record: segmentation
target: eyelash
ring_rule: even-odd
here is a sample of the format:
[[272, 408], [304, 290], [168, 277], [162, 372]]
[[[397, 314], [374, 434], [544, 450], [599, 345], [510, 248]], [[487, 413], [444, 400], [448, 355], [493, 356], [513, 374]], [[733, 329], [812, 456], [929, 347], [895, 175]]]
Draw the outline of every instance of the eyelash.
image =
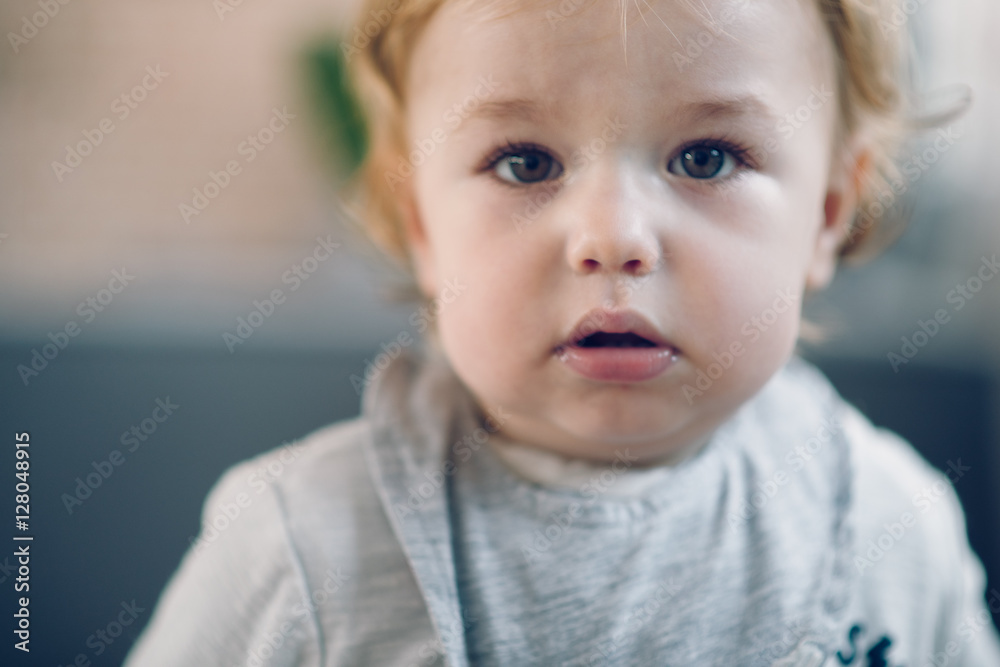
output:
[[701, 146], [720, 149], [729, 153], [735, 158], [738, 164], [738, 168], [756, 168], [750, 158], [750, 150], [744, 146], [733, 140], [725, 137], [719, 137], [717, 138], [705, 138], [690, 142], [674, 153], [674, 155], [667, 162], [668, 166], [677, 157], [694, 148]]
[[[704, 138], [689, 142], [679, 149], [665, 162], [664, 169], [668, 170], [671, 163], [686, 152], [701, 146], [718, 149], [728, 153], [734, 158], [737, 164], [736, 168], [731, 174], [721, 178], [703, 179], [688, 178], [709, 186], [720, 185], [740, 175], [744, 170], [757, 168], [750, 156], [751, 150], [727, 137], [721, 136], [713, 138]], [[507, 140], [504, 145], [497, 148], [486, 157], [478, 168], [477, 172], [487, 172], [500, 184], [515, 189], [521, 189], [541, 184], [545, 182], [516, 184], [498, 177], [495, 172], [497, 165], [504, 159], [529, 152], [537, 152], [547, 154], [558, 164], [563, 164], [549, 150], [537, 144], [529, 142], [516, 142]]]
[[490, 153], [477, 170], [481, 172], [487, 172], [499, 183], [513, 189], [521, 189], [533, 186], [541, 185], [545, 182], [516, 184], [498, 177], [495, 171], [498, 164], [506, 158], [530, 152], [535, 152], [547, 154], [558, 164], [563, 164], [549, 150], [537, 144], [529, 142], [515, 142], [508, 140], [504, 144]]

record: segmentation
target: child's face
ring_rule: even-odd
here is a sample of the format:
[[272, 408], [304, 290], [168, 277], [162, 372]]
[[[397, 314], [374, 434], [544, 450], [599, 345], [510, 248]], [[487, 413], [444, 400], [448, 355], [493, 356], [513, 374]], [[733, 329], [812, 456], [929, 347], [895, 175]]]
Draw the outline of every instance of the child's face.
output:
[[[451, 280], [467, 288], [442, 307], [437, 323], [446, 356], [484, 408], [500, 407], [510, 415], [501, 430], [518, 441], [567, 455], [607, 461], [625, 447], [646, 462], [688, 455], [787, 361], [797, 340], [802, 294], [827, 282], [834, 271], [836, 248], [853, 202], [852, 180], [833, 151], [837, 107], [833, 48], [813, 4], [797, 0], [701, 1], [702, 18], [673, 1], [652, 2], [642, 16], [629, 15], [624, 51], [618, 2], [595, 2], [563, 17], [564, 3], [530, 3], [510, 17], [485, 21], [462, 3], [447, 3], [432, 19], [415, 48], [407, 80], [406, 127], [417, 169], [404, 188], [412, 193], [407, 222], [422, 290], [436, 298]], [[621, 335], [596, 337], [579, 346], [567, 338], [590, 313], [590, 327], [584, 332], [633, 330], [656, 343], [655, 348]], [[634, 319], [616, 323], [593, 309], [634, 312], [652, 329], [643, 332]], [[586, 347], [615, 341], [631, 348]]]

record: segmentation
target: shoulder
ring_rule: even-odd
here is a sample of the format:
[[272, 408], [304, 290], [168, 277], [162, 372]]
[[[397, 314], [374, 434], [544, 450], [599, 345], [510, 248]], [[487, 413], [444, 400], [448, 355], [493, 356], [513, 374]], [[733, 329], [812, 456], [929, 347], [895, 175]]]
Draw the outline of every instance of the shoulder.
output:
[[326, 426], [297, 441], [279, 446], [233, 466], [222, 477], [209, 496], [209, 503], [215, 495], [230, 495], [241, 491], [261, 495], [267, 490], [275, 490], [285, 497], [293, 498], [300, 495], [310, 495], [321, 488], [327, 494], [345, 489], [342, 484], [332, 485], [331, 481], [349, 482], [358, 478], [358, 473], [365, 469], [364, 449], [371, 436], [369, 421], [360, 416]]
[[[809, 424], [810, 429], [819, 430], [824, 426], [835, 433], [846, 451], [849, 465], [843, 472], [849, 474], [854, 506], [865, 508], [865, 515], [870, 519], [889, 518], [901, 508], [924, 514], [938, 504], [944, 509], [962, 511], [950, 502], [957, 501], [947, 476], [932, 466], [904, 439], [888, 429], [877, 427], [855, 407], [843, 399], [822, 372], [810, 363], [795, 356], [768, 387], [772, 400], [763, 403], [775, 414], [767, 423], [790, 422]], [[934, 501], [925, 502], [917, 497], [924, 491], [936, 492]]]
[[[896, 625], [899, 631], [936, 628], [938, 632], [958, 622], [957, 615], [982, 595], [984, 582], [981, 565], [968, 544], [964, 514], [950, 477], [957, 481], [964, 472], [960, 461], [954, 461], [946, 474], [931, 466], [902, 438], [888, 430], [876, 427], [854, 408], [848, 405], [844, 409], [843, 428], [850, 447], [853, 466], [853, 522], [856, 532], [853, 566], [861, 582], [859, 592], [866, 607]], [[913, 604], [900, 604], [907, 599]]]
[[209, 492], [202, 511], [202, 533], [194, 546], [196, 551], [204, 548], [232, 529], [242, 534], [252, 527], [255, 535], [272, 534], [287, 539], [298, 515], [290, 512], [290, 506], [299, 507], [322, 502], [340, 504], [350, 501], [359, 490], [370, 490], [364, 457], [364, 447], [370, 431], [366, 418], [358, 417], [329, 425], [295, 442], [287, 443], [232, 466], [224, 473]]
[[[341, 573], [357, 571], [363, 562], [372, 563], [384, 556], [386, 570], [399, 569], [403, 559], [384, 508], [378, 487], [374, 484], [367, 460], [371, 448], [372, 430], [369, 418], [361, 416], [324, 427], [299, 441], [278, 447], [234, 466], [216, 483], [205, 504], [200, 541], [212, 541], [217, 529], [229, 524], [236, 530], [225, 553], [234, 548], [241, 551], [232, 561], [250, 569], [262, 567], [270, 557], [264, 547], [290, 561], [306, 599], [320, 589], [344, 589], [337, 598], [346, 600], [356, 595], [359, 583]], [[252, 556], [243, 556], [243, 537], [255, 541]], [[337, 613], [338, 605], [334, 602], [325, 606], [325, 612]]]
[[[268, 495], [280, 507], [284, 536], [300, 563], [309, 586], [314, 588], [330, 577], [330, 564], [337, 565], [335, 569], [356, 570], [363, 560], [371, 564], [384, 556], [386, 570], [397, 570], [402, 562], [402, 555], [385, 509], [380, 488], [374, 482], [368, 459], [371, 454], [373, 437], [372, 421], [362, 416], [323, 428], [298, 442], [271, 450], [234, 468], [219, 484], [219, 498], [242, 493], [244, 499]], [[345, 594], [355, 595], [358, 582], [351, 581]]]
[[874, 636], [882, 635], [896, 641], [897, 658], [901, 651], [915, 657], [960, 647], [964, 658], [956, 664], [977, 664], [983, 655], [995, 656], [995, 636], [991, 630], [970, 634], [970, 620], [983, 613], [985, 578], [982, 565], [968, 543], [964, 513], [953, 485], [969, 470], [956, 458], [942, 472], [931, 465], [904, 439], [888, 429], [877, 427], [855, 408], [838, 396], [838, 424], [850, 457], [852, 549], [850, 567], [856, 583], [855, 611], [860, 628]]
[[[800, 359], [795, 359], [788, 365], [783, 380], [784, 408], [802, 414], [813, 413], [811, 423], [821, 423], [823, 415], [830, 415], [828, 421], [846, 455], [847, 466], [841, 469], [849, 485], [855, 541], [858, 548], [867, 547], [869, 540], [888, 542], [882, 534], [891, 528], [890, 536], [914, 566], [924, 559], [930, 561], [957, 557], [955, 546], [965, 542], [964, 515], [949, 478], [954, 472], [943, 473], [932, 466], [904, 439], [888, 429], [877, 427], [855, 407], [843, 399], [819, 369]], [[965, 473], [959, 460], [951, 465], [960, 474]], [[898, 537], [897, 523], [906, 530]]]
[[[341, 569], [326, 567], [332, 581], [317, 579], [304, 564], [298, 537], [304, 530], [318, 525], [315, 512], [303, 514], [302, 508], [342, 505], [367, 480], [362, 449], [368, 430], [366, 421], [360, 417], [330, 425], [295, 443], [284, 445], [230, 467], [212, 487], [202, 508], [201, 529], [161, 597], [150, 624], [130, 656], [130, 665], [224, 664], [245, 660], [248, 653], [261, 648], [296, 664], [316, 664], [322, 634], [315, 607], [308, 603], [318, 589], [334, 590], [344, 584]], [[326, 537], [350, 524], [349, 510], [325, 514]], [[267, 638], [281, 637], [280, 647], [267, 648]], [[188, 649], [176, 651], [179, 642]]]
[[905, 440], [894, 432], [874, 425], [852, 405], [844, 402], [842, 409], [842, 430], [850, 447], [855, 479], [855, 489], [858, 503], [873, 510], [886, 511], [900, 508], [926, 513], [929, 508], [927, 504], [918, 500], [918, 495], [932, 487], [938, 490], [936, 495], [940, 498], [953, 495], [946, 476], [933, 467]]
[[[767, 388], [771, 399], [765, 403], [769, 425], [789, 421], [810, 426], [800, 429], [799, 438], [816, 431], [788, 457], [803, 469], [799, 476], [810, 489], [822, 489], [835, 481], [846, 493], [847, 558], [842, 562], [853, 584], [850, 643], [856, 630], [874, 639], [880, 636], [892, 640], [894, 659], [909, 658], [914, 662], [931, 654], [963, 655], [954, 665], [999, 664], [996, 639], [984, 603], [985, 578], [981, 564], [968, 543], [963, 509], [953, 487], [969, 469], [956, 457], [943, 472], [933, 467], [902, 437], [873, 423], [840, 396], [822, 373], [809, 363], [795, 357]], [[841, 454], [817, 466], [815, 459], [834, 452]], [[820, 433], [826, 423], [833, 435], [828, 440]], [[810, 490], [813, 499], [824, 497]], [[1000, 612], [1000, 593], [995, 604]]]
[[[907, 441], [889, 430], [876, 427], [855, 408], [845, 402], [842, 411], [842, 429], [850, 450], [853, 476], [852, 483], [858, 549], [872, 554], [867, 559], [873, 565], [892, 551], [898, 551], [898, 555], [890, 560], [908, 567], [921, 567], [955, 565], [960, 554], [958, 547], [966, 543], [964, 513], [948, 475], [931, 466]], [[858, 560], [859, 573], [866, 576], [866, 564]], [[961, 471], [961, 461], [951, 464]]]

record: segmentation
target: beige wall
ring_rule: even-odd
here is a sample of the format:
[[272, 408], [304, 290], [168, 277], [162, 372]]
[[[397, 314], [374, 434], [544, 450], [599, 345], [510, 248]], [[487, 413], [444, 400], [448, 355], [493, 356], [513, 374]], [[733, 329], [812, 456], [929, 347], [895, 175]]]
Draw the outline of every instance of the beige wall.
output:
[[[63, 6], [25, 45], [5, 39], [0, 51], [0, 234], [0, 305], [5, 335], [34, 335], [74, 318], [75, 304], [107, 283], [113, 269], [125, 266], [138, 277], [121, 301], [89, 335], [94, 341], [120, 327], [135, 334], [149, 317], [162, 317], [168, 330], [197, 329], [200, 317], [231, 310], [216, 324], [223, 325], [251, 299], [279, 285], [278, 276], [311, 250], [317, 236], [337, 231], [331, 172], [313, 145], [312, 122], [301, 85], [298, 57], [308, 39], [340, 28], [353, 4], [348, 0], [245, 1], [220, 17], [211, 1], [74, 0]], [[201, 214], [185, 222], [178, 208], [232, 160], [242, 169]], [[250, 162], [237, 148], [269, 125], [276, 107], [297, 116]], [[0, 6], [2, 33], [22, 32], [24, 19], [41, 10], [36, 1], [8, 0]], [[347, 251], [315, 275], [329, 284], [340, 271], [334, 292], [361, 278]], [[87, 131], [101, 142], [70, 173], [52, 168], [54, 160], [66, 164], [66, 147], [85, 140]], [[139, 91], [132, 110], [120, 98], [145, 82], [153, 90]], [[146, 313], [157, 298], [174, 313]], [[167, 74], [159, 81], [149, 76], [147, 68]]]

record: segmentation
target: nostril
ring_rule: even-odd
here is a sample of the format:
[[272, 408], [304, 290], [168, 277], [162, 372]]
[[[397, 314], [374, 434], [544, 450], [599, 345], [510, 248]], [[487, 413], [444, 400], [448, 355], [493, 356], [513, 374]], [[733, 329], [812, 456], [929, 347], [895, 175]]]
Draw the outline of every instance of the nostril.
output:
[[626, 272], [632, 273], [636, 273], [642, 271], [643, 267], [643, 261], [638, 259], [634, 259], [626, 262], [623, 267]]

